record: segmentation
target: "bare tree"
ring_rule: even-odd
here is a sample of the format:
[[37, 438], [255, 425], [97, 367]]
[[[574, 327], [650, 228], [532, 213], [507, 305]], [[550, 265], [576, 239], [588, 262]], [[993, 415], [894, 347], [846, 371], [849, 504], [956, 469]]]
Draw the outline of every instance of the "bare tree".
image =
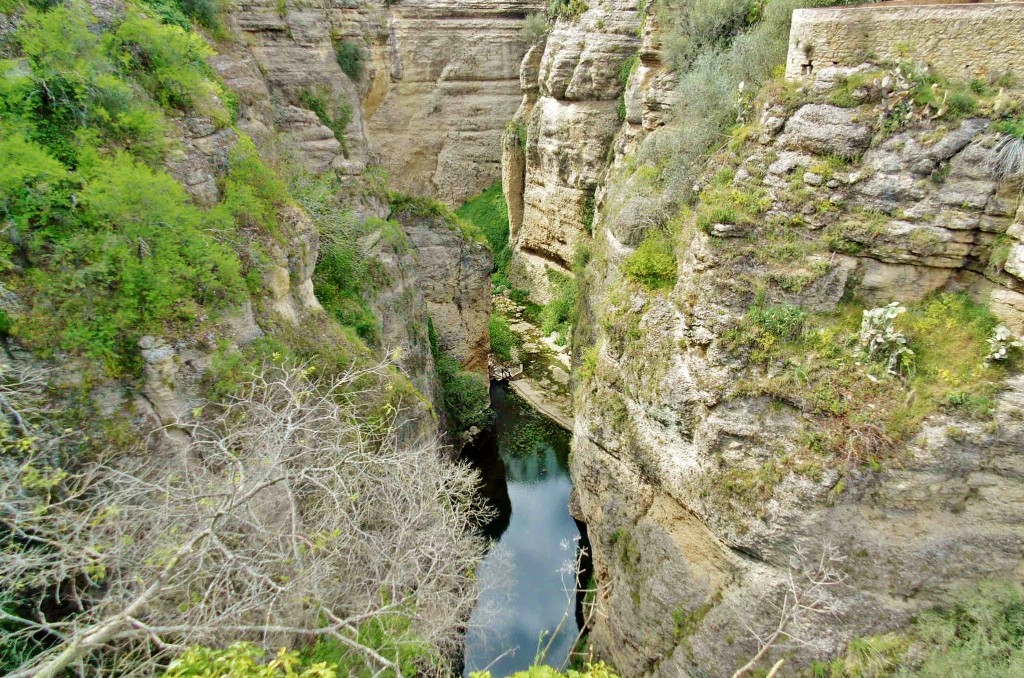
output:
[[[791, 558], [783, 587], [780, 601], [771, 603], [777, 612], [775, 626], [766, 632], [759, 631], [745, 623], [746, 628], [758, 643], [758, 652], [733, 674], [732, 678], [741, 678], [751, 673], [770, 651], [791, 644], [803, 644], [807, 641], [794, 629], [807, 615], [829, 615], [838, 617], [842, 611], [837, 589], [845, 583], [846, 575], [839, 568], [845, 559], [834, 546], [826, 542], [821, 545], [820, 552], [815, 558], [798, 546]], [[767, 674], [774, 677], [786, 660], [780, 658]]]
[[54, 440], [28, 422], [42, 412], [42, 399], [27, 395], [25, 380], [9, 379], [0, 392], [9, 441], [21, 441], [19, 454], [0, 459], [0, 526], [9, 533], [0, 549], [0, 587], [24, 599], [57, 599], [63, 612], [55, 615], [41, 601], [27, 612], [2, 610], [0, 618], [15, 636], [46, 638], [48, 647], [11, 674], [18, 677], [59, 675], [69, 667], [83, 674], [151, 674], [156, 663], [190, 645], [221, 645], [241, 639], [279, 645], [330, 637], [378, 671], [388, 669], [401, 676], [398, 658], [360, 641], [358, 629], [372, 620], [401, 619], [403, 632], [394, 641], [427, 644], [442, 658], [454, 652], [476, 596], [471, 573], [483, 555], [483, 545], [473, 529], [480, 515], [474, 472], [444, 459], [435, 440], [400, 444], [395, 424], [401, 406], [383, 404], [389, 366], [383, 364], [316, 381], [303, 365], [266, 365], [226, 403], [194, 412], [194, 421], [176, 423], [190, 441], [173, 453], [112, 455], [74, 465], [56, 458]]

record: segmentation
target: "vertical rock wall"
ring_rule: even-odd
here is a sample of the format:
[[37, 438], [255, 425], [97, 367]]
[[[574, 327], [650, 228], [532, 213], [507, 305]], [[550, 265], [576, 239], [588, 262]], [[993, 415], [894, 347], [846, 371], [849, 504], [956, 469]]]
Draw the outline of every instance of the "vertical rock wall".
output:
[[523, 62], [521, 75], [524, 98], [516, 117], [520, 137], [525, 131], [525, 149], [512, 142], [505, 145], [505, 190], [510, 209], [513, 255], [511, 274], [515, 284], [531, 290], [539, 301], [548, 297], [546, 269], [569, 270], [576, 244], [590, 235], [599, 180], [606, 169], [613, 140], [622, 123], [620, 100], [624, 88], [623, 66], [639, 50], [641, 19], [635, 0], [611, 0], [593, 5], [577, 19], [558, 19], [542, 47], [535, 47]]
[[371, 150], [390, 173], [395, 189], [409, 194], [435, 196], [453, 207], [490, 186], [500, 178], [501, 136], [520, 101], [518, 67], [528, 46], [521, 34], [527, 14], [544, 11], [545, 0], [403, 0], [389, 7], [386, 60], [380, 67], [389, 77], [375, 82], [365, 110]]

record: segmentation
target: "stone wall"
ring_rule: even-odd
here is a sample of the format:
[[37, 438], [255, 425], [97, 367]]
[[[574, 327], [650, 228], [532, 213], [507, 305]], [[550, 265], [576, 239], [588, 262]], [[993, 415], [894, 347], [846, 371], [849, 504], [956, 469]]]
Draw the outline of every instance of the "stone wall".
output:
[[875, 63], [894, 63], [911, 60], [929, 64], [947, 76], [968, 79], [1024, 72], [1024, 2], [1001, 2], [989, 4], [854, 7], [795, 10], [793, 17], [786, 73], [787, 79], [800, 79], [818, 69], [831, 66], [854, 66], [867, 61]]

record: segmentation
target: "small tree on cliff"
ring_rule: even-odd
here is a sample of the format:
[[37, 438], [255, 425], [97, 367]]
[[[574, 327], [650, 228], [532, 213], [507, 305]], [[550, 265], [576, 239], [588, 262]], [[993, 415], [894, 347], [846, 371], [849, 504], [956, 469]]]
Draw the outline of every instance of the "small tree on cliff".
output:
[[[157, 666], [190, 645], [219, 646], [240, 639], [277, 646], [326, 637], [373, 669], [402, 674], [399, 644], [413, 638], [438, 665], [458, 646], [460, 629], [476, 597], [470, 574], [483, 552], [472, 528], [477, 516], [474, 473], [442, 458], [434, 441], [402, 443], [395, 429], [395, 407], [368, 409], [365, 403], [379, 403], [387, 365], [358, 370], [316, 383], [301, 365], [266, 365], [228, 402], [195, 412], [196, 421], [174, 427], [188, 436], [174, 453], [114, 456], [72, 464], [63, 445], [71, 431], [48, 431], [42, 375], [7, 372], [0, 393], [6, 454], [0, 459], [0, 519], [5, 537], [0, 552], [0, 588], [13, 596], [0, 609], [1, 646], [30, 648], [21, 666], [9, 667], [12, 676], [58, 676], [70, 668], [81, 674], [152, 674]], [[387, 655], [360, 630], [374, 628], [400, 628], [405, 637], [391, 639]]]

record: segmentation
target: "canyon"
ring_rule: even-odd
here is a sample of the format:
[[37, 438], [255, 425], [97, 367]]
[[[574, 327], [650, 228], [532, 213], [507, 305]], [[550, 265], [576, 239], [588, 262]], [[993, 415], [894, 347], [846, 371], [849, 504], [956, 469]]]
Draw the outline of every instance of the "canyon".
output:
[[[490, 379], [497, 374], [490, 335], [495, 312], [519, 334], [519, 390], [573, 435], [566, 465], [573, 487], [566, 511], [586, 528], [593, 573], [580, 652], [628, 677], [729, 676], [750, 662], [804, 676], [858, 644], [904, 632], [925, 611], [947, 607], [967, 588], [989, 582], [1020, 582], [1024, 566], [1024, 375], [1014, 338], [1024, 336], [1024, 161], [1011, 153], [1021, 142], [1024, 3], [808, 8], [801, 2], [748, 3], [707, 26], [689, 15], [694, 3], [623, 0], [339, 0], [329, 3], [252, 0], [227, 3], [204, 62], [222, 85], [210, 110], [231, 110], [231, 124], [196, 106], [167, 113], [168, 151], [161, 165], [199, 208], [216, 214], [237, 189], [240, 165], [257, 175], [245, 197], [284, 183], [289, 197], [232, 209], [239, 235], [221, 238], [238, 249], [245, 281], [224, 308], [197, 310], [192, 328], [177, 320], [151, 324], [125, 351], [132, 369], [102, 372], [94, 355], [5, 332], [5, 370], [43, 366], [65, 372], [60, 386], [85, 389], [88, 409], [130, 431], [158, 430], [146, 443], [151, 453], [189, 459], [192, 427], [217, 386], [235, 379], [234, 360], [279, 360], [282, 352], [314, 372], [387, 362], [380, 385], [359, 391], [369, 419], [392, 417], [403, 445], [442, 440], [447, 460], [479, 443]], [[507, 259], [480, 228], [452, 211], [499, 182], [507, 206]], [[5, 18], [0, 43], [12, 82], [28, 67], [9, 39], [19, 28]], [[94, 31], [111, 30], [128, 4], [91, 0]], [[572, 317], [546, 332], [537, 316], [562, 303]], [[26, 303], [14, 294], [0, 309], [18, 318]], [[876, 329], [887, 362], [865, 347]], [[888, 307], [891, 323], [873, 328], [868, 321]], [[144, 261], [150, 247], [142, 236], [131, 246]], [[267, 166], [253, 171], [246, 152]]]

